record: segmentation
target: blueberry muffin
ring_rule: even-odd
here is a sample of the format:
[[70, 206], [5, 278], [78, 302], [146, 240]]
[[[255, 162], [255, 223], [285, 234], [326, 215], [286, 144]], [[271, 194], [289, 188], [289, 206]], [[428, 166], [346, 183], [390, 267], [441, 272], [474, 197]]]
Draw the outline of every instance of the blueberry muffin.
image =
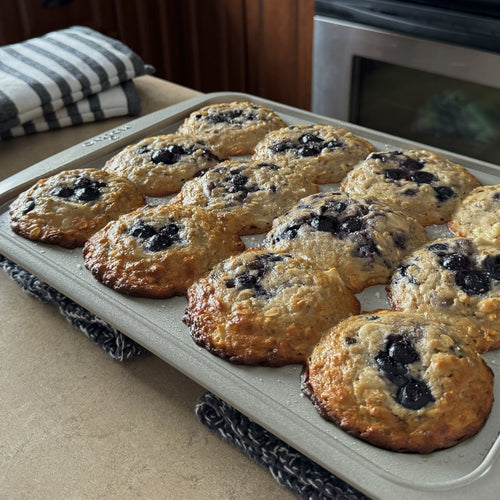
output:
[[39, 180], [28, 190], [20, 194], [10, 207], [11, 228], [15, 232], [31, 240], [52, 244], [71, 249], [82, 246], [89, 237], [109, 222], [122, 214], [136, 209], [146, 203], [144, 197], [131, 182], [114, 174], [95, 169], [76, 169], [61, 172], [48, 178]]
[[442, 224], [449, 220], [459, 201], [481, 183], [463, 167], [428, 151], [420, 150], [406, 150], [404, 151], [378, 152], [370, 154], [366, 160], [362, 161], [348, 173], [341, 183], [341, 190], [351, 194], [358, 194], [378, 200], [411, 215], [424, 225]]
[[463, 341], [462, 333], [452, 325], [435, 321], [423, 315], [393, 311], [376, 311], [345, 319], [331, 329], [315, 347], [302, 376], [302, 391], [310, 398], [320, 415], [345, 431], [374, 445], [394, 451], [426, 453], [452, 446], [476, 434], [487, 420], [493, 404], [493, 373], [476, 351]]
[[269, 132], [285, 126], [285, 122], [273, 111], [263, 106], [248, 102], [231, 102], [210, 105], [193, 112], [187, 117], [178, 129], [178, 133], [190, 134], [205, 142], [220, 158], [226, 159], [231, 156], [250, 155], [254, 152], [255, 145]]
[[315, 182], [322, 184], [339, 182], [354, 165], [368, 156], [375, 149], [370, 143], [346, 130], [337, 128], [330, 125], [305, 125], [293, 125], [268, 133], [264, 139], [256, 146], [253, 158], [260, 161], [265, 161], [287, 166], [299, 171], [304, 171], [308, 177]]
[[451, 231], [457, 236], [470, 237], [478, 239], [482, 239], [493, 242], [498, 246], [500, 243], [500, 184], [495, 185], [481, 186], [476, 188], [459, 204], [448, 225]]
[[219, 163], [219, 158], [202, 142], [189, 135], [173, 134], [168, 134], [145, 138], [134, 145], [129, 145], [106, 162], [103, 170], [125, 177], [135, 184], [144, 195], [153, 197], [164, 196], [178, 192], [186, 181], [194, 177], [203, 171]]
[[290, 208], [303, 197], [318, 191], [318, 186], [309, 181], [302, 175], [287, 168], [268, 163], [249, 160], [236, 159], [223, 162], [203, 175], [188, 182], [184, 185], [179, 194], [172, 199], [170, 203], [178, 203], [189, 206], [199, 206], [211, 211], [232, 215], [236, 230], [243, 235], [263, 233], [270, 229], [273, 219]]
[[371, 285], [387, 283], [392, 273], [402, 258], [408, 253], [428, 241], [425, 229], [413, 219], [385, 205], [373, 201], [369, 199], [338, 192], [323, 192], [303, 198], [298, 204], [285, 214], [275, 219], [271, 229], [265, 236], [263, 246], [271, 251], [288, 252], [295, 256], [304, 258], [313, 262], [322, 269], [336, 268], [349, 288], [356, 293]]
[[455, 323], [468, 333], [470, 340], [480, 353], [500, 346], [500, 246], [465, 238], [447, 238], [437, 240], [407, 256], [395, 272], [388, 287], [388, 297], [392, 307], [404, 311], [414, 311], [436, 316]]
[[223, 217], [195, 207], [186, 207], [179, 205], [158, 205], [146, 207], [124, 215], [117, 220], [111, 222], [87, 241], [83, 250], [85, 265], [99, 281], [117, 291], [128, 295], [153, 298], [166, 298], [176, 295], [184, 295], [191, 284], [219, 261], [243, 250], [244, 246], [239, 237], [228, 231]]
[[188, 302], [184, 322], [189, 326], [194, 341], [215, 355], [233, 362], [251, 365], [279, 366], [292, 363], [304, 363], [323, 332], [343, 318], [359, 312], [359, 302], [346, 287], [335, 270], [325, 271], [318, 270], [311, 263], [284, 253], [272, 253], [260, 248], [250, 250], [217, 264], [208, 275], [193, 284], [188, 290]]

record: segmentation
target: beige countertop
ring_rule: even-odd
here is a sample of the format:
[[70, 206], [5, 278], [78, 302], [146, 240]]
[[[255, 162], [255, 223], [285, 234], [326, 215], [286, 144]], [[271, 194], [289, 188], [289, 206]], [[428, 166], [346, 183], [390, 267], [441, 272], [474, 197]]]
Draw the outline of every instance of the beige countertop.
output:
[[[2, 393], [0, 407], [0, 497], [7, 499], [164, 499], [284, 499], [296, 497], [280, 486], [265, 469], [255, 464], [245, 455], [214, 435], [198, 421], [194, 413], [194, 405], [204, 389], [153, 355], [137, 358], [121, 363], [114, 361], [81, 333], [71, 327], [55, 308], [27, 295], [1, 270], [0, 275], [0, 340]], [[129, 121], [130, 116], [0, 142], [0, 180], [77, 143]], [[144, 114], [198, 95], [195, 91], [149, 76], [135, 79], [141, 96]]]

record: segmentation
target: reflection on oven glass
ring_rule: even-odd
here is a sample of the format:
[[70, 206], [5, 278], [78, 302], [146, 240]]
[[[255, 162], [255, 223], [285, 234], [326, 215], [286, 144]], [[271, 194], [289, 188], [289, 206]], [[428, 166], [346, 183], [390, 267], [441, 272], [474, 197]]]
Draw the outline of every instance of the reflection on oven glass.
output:
[[350, 119], [355, 123], [371, 128], [490, 162], [500, 164], [500, 149], [498, 145], [500, 137], [500, 90], [477, 84], [369, 59], [357, 57], [355, 66], [353, 97], [351, 102]]

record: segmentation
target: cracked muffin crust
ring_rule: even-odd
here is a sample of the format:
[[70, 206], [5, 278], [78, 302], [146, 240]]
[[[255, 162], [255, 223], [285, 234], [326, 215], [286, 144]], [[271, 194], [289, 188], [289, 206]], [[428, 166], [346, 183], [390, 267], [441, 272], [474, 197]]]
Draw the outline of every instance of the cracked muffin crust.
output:
[[119, 292], [134, 296], [157, 298], [166, 298], [176, 295], [184, 295], [188, 287], [197, 279], [219, 261], [243, 250], [244, 245], [239, 237], [227, 229], [224, 218], [196, 207], [186, 207], [177, 205], [148, 206], [125, 215], [107, 225], [86, 242], [83, 252], [85, 265], [99, 281]]
[[315, 348], [303, 372], [302, 385], [304, 394], [309, 397], [322, 417], [333, 422], [345, 431], [374, 445], [394, 451], [427, 453], [452, 446], [477, 433], [487, 420], [493, 404], [493, 373], [477, 352], [463, 340], [463, 334], [452, 325], [435, 321], [420, 314], [381, 310], [348, 318], [342, 321], [325, 334]]
[[259, 248], [249, 250], [221, 262], [188, 289], [188, 301], [184, 321], [189, 327], [194, 341], [215, 355], [233, 362], [252, 365], [279, 366], [292, 363], [304, 363], [324, 331], [346, 317], [359, 312], [359, 302], [346, 287], [335, 270], [323, 271], [316, 268], [309, 262], [294, 258], [284, 253], [275, 253]]
[[192, 135], [203, 141], [222, 159], [226, 159], [231, 156], [250, 155], [254, 152], [255, 145], [269, 132], [285, 126], [285, 122], [271, 109], [251, 102], [235, 102], [209, 105], [191, 113], [180, 126], [177, 132]]
[[407, 256], [402, 262], [394, 274], [387, 288], [389, 300], [393, 308], [404, 311], [414, 311], [436, 316], [459, 325], [467, 333], [475, 348], [481, 353], [500, 346], [500, 250], [499, 246], [464, 238], [446, 238], [437, 240]]
[[472, 191], [460, 202], [451, 219], [448, 226], [456, 236], [469, 237], [493, 242], [500, 246], [500, 184], [477, 187]]
[[269, 229], [274, 218], [289, 209], [303, 197], [318, 191], [318, 186], [307, 180], [304, 176], [285, 167], [251, 160], [236, 159], [226, 161], [211, 169], [203, 175], [187, 182], [178, 194], [170, 202], [200, 207], [223, 214], [231, 214], [237, 231], [243, 235], [263, 233]]
[[442, 224], [449, 220], [459, 201], [481, 183], [465, 168], [426, 150], [405, 150], [403, 151], [377, 152], [370, 154], [366, 160], [362, 161], [349, 172], [341, 183], [341, 190], [351, 194], [357, 194], [378, 200], [410, 215], [424, 225]]
[[253, 158], [257, 160], [288, 166], [295, 170], [304, 172], [309, 179], [320, 184], [339, 182], [357, 162], [366, 158], [374, 149], [372, 144], [346, 130], [327, 125], [314, 124], [310, 125], [293, 125], [268, 133], [262, 141], [257, 144]]
[[10, 207], [11, 229], [18, 234], [34, 241], [58, 245], [70, 249], [82, 246], [89, 237], [109, 222], [122, 214], [136, 209], [146, 203], [144, 197], [130, 181], [114, 174], [95, 169], [75, 169], [61, 172], [50, 177], [40, 180], [16, 198]]
[[189, 135], [171, 134], [166, 134], [143, 139], [137, 143], [126, 147], [106, 162], [103, 170], [125, 177], [135, 184], [144, 195], [154, 197], [165, 196], [179, 191], [185, 182], [207, 169], [216, 165], [220, 160], [204, 143]]
[[326, 270], [335, 267], [348, 287], [356, 293], [371, 285], [386, 283], [402, 257], [417, 247], [428, 241], [425, 229], [415, 220], [382, 204], [374, 202], [370, 199], [338, 192], [323, 192], [303, 198], [299, 203], [285, 214], [275, 219], [271, 230], [267, 233], [262, 245], [269, 250], [287, 252], [314, 262], [319, 267]]

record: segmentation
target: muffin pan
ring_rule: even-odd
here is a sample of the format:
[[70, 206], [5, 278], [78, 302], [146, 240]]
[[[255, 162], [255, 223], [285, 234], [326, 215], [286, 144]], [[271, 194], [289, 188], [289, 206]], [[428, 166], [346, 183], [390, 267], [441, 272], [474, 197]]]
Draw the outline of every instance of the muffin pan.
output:
[[[66, 169], [91, 167], [100, 168], [112, 156], [127, 145], [148, 136], [174, 132], [186, 116], [198, 108], [215, 103], [247, 100], [273, 108], [288, 124], [309, 123], [324, 123], [346, 128], [373, 143], [377, 150], [423, 148], [433, 151], [467, 167], [484, 184], [500, 184], [500, 167], [457, 155], [357, 126], [321, 116], [246, 94], [220, 92], [204, 95], [158, 111], [81, 143], [30, 167], [0, 183], [0, 252], [121, 331], [173, 366], [324, 467], [371, 497], [385, 499], [441, 499], [496, 498], [500, 484], [499, 438], [500, 414], [499, 405], [495, 404], [487, 423], [477, 435], [454, 447], [427, 455], [405, 454], [382, 450], [350, 436], [319, 416], [308, 399], [301, 395], [300, 384], [301, 366], [295, 365], [278, 368], [268, 368], [233, 365], [210, 354], [192, 341], [188, 329], [181, 321], [186, 303], [184, 296], [163, 300], [134, 298], [122, 295], [97, 282], [83, 264], [82, 249], [71, 250], [29, 241], [13, 233], [9, 227], [8, 205], [16, 195], [31, 185], [38, 179]], [[357, 295], [364, 311], [388, 306], [384, 286], [374, 286]], [[500, 352], [492, 351], [483, 356], [498, 377]], [[431, 239], [450, 234], [444, 226], [432, 226], [427, 229]], [[260, 236], [244, 237], [247, 246], [259, 245]], [[495, 384], [496, 399], [500, 402], [500, 384]]]

